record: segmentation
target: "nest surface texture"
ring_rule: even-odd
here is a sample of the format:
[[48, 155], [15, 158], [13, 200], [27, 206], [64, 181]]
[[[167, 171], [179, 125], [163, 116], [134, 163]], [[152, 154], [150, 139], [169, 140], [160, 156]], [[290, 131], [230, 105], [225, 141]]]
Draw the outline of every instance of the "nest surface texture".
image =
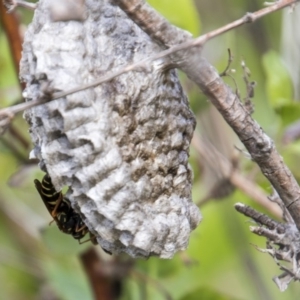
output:
[[[179, 81], [175, 70], [166, 70], [162, 59], [153, 63], [151, 70], [126, 73], [106, 83], [67, 96], [27, 110], [24, 115], [29, 125], [34, 148], [30, 156], [39, 159], [41, 169], [49, 174], [57, 191], [61, 190], [64, 186], [68, 187], [67, 197], [76, 211], [80, 212], [91, 232], [97, 236], [98, 243], [105, 249], [113, 253], [125, 252], [134, 257], [147, 257], [152, 255], [170, 259], [177, 251], [187, 248], [190, 233], [197, 225], [201, 218], [199, 210], [191, 201], [192, 172], [188, 164], [189, 147], [195, 126], [195, 119]], [[20, 76], [26, 83], [25, 93], [28, 102], [49, 93], [68, 90], [94, 81], [105, 74], [141, 60], [162, 50], [135, 24], [117, 7], [105, 1], [89, 0], [85, 2], [84, 20], [52, 21], [50, 12], [51, 0], [41, 0], [25, 36]]]

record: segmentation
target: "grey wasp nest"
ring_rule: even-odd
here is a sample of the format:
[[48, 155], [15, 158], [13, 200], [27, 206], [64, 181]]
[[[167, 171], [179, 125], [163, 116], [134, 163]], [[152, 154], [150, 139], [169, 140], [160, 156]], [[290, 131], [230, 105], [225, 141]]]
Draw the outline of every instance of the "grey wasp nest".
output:
[[[39, 159], [41, 169], [49, 174], [57, 191], [68, 185], [67, 196], [76, 211], [80, 212], [90, 231], [96, 235], [98, 243], [105, 249], [113, 253], [125, 252], [134, 257], [148, 257], [153, 255], [170, 259], [177, 251], [187, 248], [190, 232], [195, 229], [201, 218], [198, 208], [191, 201], [192, 172], [188, 164], [189, 147], [195, 125], [195, 120], [179, 81], [175, 70], [166, 70], [164, 60], [152, 64], [151, 72], [142, 71], [126, 73], [106, 83], [27, 110], [24, 115], [30, 126], [30, 132], [34, 147], [30, 157]], [[33, 19], [26, 33], [24, 42], [20, 76], [26, 83], [26, 101], [35, 100], [50, 91], [64, 91], [92, 82], [111, 71], [115, 71], [131, 63], [137, 62], [162, 50], [159, 46], [118, 8], [103, 0], [86, 0], [84, 18], [67, 21], [53, 21], [50, 8], [52, 0], [40, 0]]]

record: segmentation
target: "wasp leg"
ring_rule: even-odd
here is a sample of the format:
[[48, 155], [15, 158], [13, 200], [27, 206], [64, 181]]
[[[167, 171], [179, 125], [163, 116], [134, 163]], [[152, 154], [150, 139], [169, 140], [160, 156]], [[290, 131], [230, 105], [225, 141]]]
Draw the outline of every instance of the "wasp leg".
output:
[[97, 245], [98, 244], [96, 238], [96, 236], [90, 232], [89, 231], [90, 238], [84, 241], [79, 240], [81, 239], [78, 240], [79, 244], [81, 244], [91, 241], [93, 245]]
[[90, 237], [90, 241], [93, 243], [91, 244], [97, 245], [98, 244], [96, 236], [90, 232], [89, 231]]
[[52, 210], [51, 215], [54, 219], [57, 215], [57, 210], [62, 202], [63, 201], [63, 197], [61, 191], [59, 194], [59, 199], [57, 200], [56, 201], [53, 211]]
[[81, 227], [78, 228], [79, 224], [77, 224], [76, 227], [75, 232], [80, 232], [84, 230], [85, 229], [87, 229], [87, 227], [84, 223]]
[[90, 241], [92, 241], [92, 239], [90, 238], [84, 241], [82, 241], [79, 239], [78, 241], [80, 245]]

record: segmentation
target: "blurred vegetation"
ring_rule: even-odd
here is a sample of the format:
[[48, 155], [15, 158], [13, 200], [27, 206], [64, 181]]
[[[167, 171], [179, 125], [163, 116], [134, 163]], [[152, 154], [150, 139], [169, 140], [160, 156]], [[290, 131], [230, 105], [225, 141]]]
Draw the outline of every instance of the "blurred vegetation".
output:
[[[137, 260], [132, 268], [123, 279], [121, 300], [145, 299], [210, 300], [241, 299], [245, 300], [262, 299], [297, 299], [300, 292], [300, 283], [293, 283], [286, 292], [281, 294], [270, 278], [281, 273], [271, 257], [257, 251], [251, 244], [264, 248], [264, 240], [250, 234], [245, 218], [237, 214], [232, 207], [237, 201], [249, 204], [261, 210], [265, 210], [253, 202], [252, 199], [237, 189], [219, 201], [209, 201], [202, 209], [203, 221], [191, 235], [190, 244], [186, 252], [177, 254], [172, 260], [161, 260], [157, 258], [146, 260]], [[78, 257], [89, 247], [88, 243], [80, 245], [74, 240], [60, 233], [55, 225], [48, 226], [51, 219], [34, 187], [33, 179], [43, 177], [36, 164], [30, 164], [27, 158], [30, 151], [8, 131], [0, 141], [0, 299], [20, 300], [41, 299], [81, 300], [93, 299], [88, 280]], [[297, 141], [288, 145], [282, 144], [282, 136], [286, 127], [299, 118], [300, 107], [293, 97], [291, 80], [280, 55], [280, 42], [281, 12], [277, 12], [254, 23], [225, 34], [209, 42], [203, 49], [203, 54], [222, 72], [226, 67], [228, 60], [227, 48], [231, 48], [234, 58], [231, 68], [237, 69], [234, 77], [241, 95], [245, 95], [246, 88], [242, 78], [241, 59], [245, 60], [248, 67], [251, 71], [251, 79], [257, 82], [254, 100], [255, 110], [254, 117], [275, 141], [285, 160], [298, 179], [300, 175], [298, 165], [300, 149]], [[191, 32], [196, 36], [241, 17], [248, 11], [253, 11], [262, 7], [263, 1], [230, 0], [148, 0], [155, 7], [174, 24]], [[0, 28], [0, 107], [5, 107], [21, 100], [21, 94], [4, 31]], [[195, 174], [193, 198], [196, 203], [208, 192], [206, 182], [214, 181], [220, 174], [217, 160], [210, 178], [204, 178], [205, 158], [200, 158], [196, 150], [191, 148], [191, 163]], [[209, 108], [209, 104], [199, 90], [181, 74], [183, 84], [189, 95], [191, 105], [198, 119], [197, 136], [206, 132], [207, 127], [201, 127], [201, 116], [205, 115]], [[239, 155], [239, 164], [243, 175], [251, 175], [255, 183], [265, 189], [267, 193], [271, 192], [270, 184], [261, 176], [252, 162], [243, 155]], [[217, 130], [223, 138], [218, 150], [222, 153], [225, 148], [234, 150], [234, 146], [239, 144], [236, 138], [220, 126]], [[19, 115], [12, 125], [30, 142], [26, 123]], [[27, 25], [33, 13], [19, 8], [17, 13], [22, 23]], [[113, 259], [99, 250], [104, 262], [108, 262]], [[224, 78], [235, 90], [234, 81], [230, 78]], [[218, 139], [219, 135], [210, 135], [209, 140]]]

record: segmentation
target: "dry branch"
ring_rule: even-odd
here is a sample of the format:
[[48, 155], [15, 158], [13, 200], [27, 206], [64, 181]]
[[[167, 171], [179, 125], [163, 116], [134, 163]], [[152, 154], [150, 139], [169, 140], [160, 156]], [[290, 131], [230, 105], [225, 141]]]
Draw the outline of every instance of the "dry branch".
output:
[[[194, 135], [192, 143], [198, 153], [203, 159], [210, 160], [211, 167], [217, 165], [219, 174], [220, 172], [223, 180], [227, 180], [229, 185], [230, 184], [243, 192], [269, 211], [276, 217], [281, 218], [282, 216], [282, 212], [280, 208], [277, 204], [271, 202], [268, 198], [266, 194], [260, 187], [250, 180], [243, 175], [240, 171], [235, 168], [230, 160], [224, 156], [212, 145], [208, 144], [208, 141], [204, 141], [200, 138], [198, 136]], [[196, 204], [202, 205], [202, 202], [209, 200], [211, 197], [200, 201]]]
[[[168, 45], [173, 46], [168, 49], [138, 62], [133, 64], [128, 65], [121, 69], [101, 77], [96, 81], [62, 92], [54, 93], [50, 99], [46, 101], [52, 101], [83, 90], [97, 86], [103, 83], [108, 82], [117, 77], [125, 73], [132, 71], [147, 71], [151, 72], [151, 68], [153, 68], [153, 62], [160, 59], [165, 58], [179, 51], [192, 48], [197, 46], [201, 47], [209, 40], [235, 28], [250, 22], [253, 22], [267, 14], [271, 13], [298, 2], [300, 0], [289, 0], [274, 3], [274, 5], [251, 14], [247, 13], [244, 17], [220, 28], [203, 35], [195, 39], [192, 39], [190, 34], [183, 30], [180, 30], [170, 24], [154, 10], [150, 8], [147, 4], [143, 4], [144, 11], [140, 14], [135, 15], [130, 9], [127, 9], [129, 16], [152, 37], [159, 43], [168, 47]], [[16, 114], [32, 107], [40, 105], [44, 103], [46, 99], [43, 98], [6, 108], [0, 110], [0, 128], [6, 122], [10, 122], [7, 118], [12, 117]], [[131, 2], [137, 3], [145, 1], [139, 0], [128, 1], [124, 0], [116, 2], [120, 7], [124, 6], [124, 9], [132, 6]], [[158, 30], [157, 32], [149, 26], [145, 21], [151, 20], [149, 19], [154, 18], [152, 22], [156, 22], [161, 25], [154, 28]], [[178, 61], [176, 61], [176, 67], [180, 67]], [[175, 65], [171, 65], [169, 61], [169, 67], [175, 67]], [[177, 45], [176, 42], [186, 41]], [[26, 94], [22, 96], [26, 99]]]
[[[281, 198], [292, 217], [298, 229], [300, 229], [300, 190], [296, 180], [277, 151], [273, 142], [266, 134], [260, 126], [251, 116], [238, 97], [229, 86], [226, 85], [213, 66], [208, 63], [205, 58], [201, 57], [199, 46], [211, 38], [248, 22], [252, 22], [265, 15], [296, 3], [298, 1], [292, 0], [284, 0], [276, 2], [272, 5], [254, 13], [247, 13], [244, 17], [221, 28], [213, 31], [194, 40], [190, 40], [186, 33], [178, 31], [178, 35], [185, 37], [187, 41], [182, 44], [173, 47], [169, 49], [170, 52], [174, 50], [185, 50], [169, 53], [173, 64], [186, 73], [189, 78], [197, 84], [202, 91], [211, 101], [238, 136], [249, 152], [252, 158], [259, 166], [262, 172], [271, 183]], [[123, 10], [153, 38], [168, 48], [173, 42], [181, 39], [173, 35], [177, 31], [170, 29], [172, 26], [159, 15], [148, 8], [144, 1], [138, 0], [119, 0], [118, 4]], [[159, 31], [153, 30], [146, 22], [151, 19], [151, 23], [160, 24], [155, 26], [162, 29]], [[167, 32], [172, 32], [173, 36], [168, 36]]]
[[[266, 249], [263, 249], [256, 247], [261, 252], [270, 254], [283, 272], [283, 273], [278, 276], [274, 276], [273, 280], [280, 290], [280, 291], [284, 291], [292, 281], [299, 281], [300, 279], [299, 275], [300, 269], [299, 259], [300, 239], [300, 234], [294, 223], [280, 223], [269, 218], [268, 216], [261, 213], [246, 205], [239, 203], [237, 203], [234, 208], [239, 212], [252, 219], [258, 226], [250, 226], [250, 230], [255, 234], [267, 238]], [[290, 263], [291, 269], [278, 262], [282, 261]]]
[[36, 8], [36, 4], [21, 0], [3, 0], [4, 5], [7, 7], [9, 13], [13, 11], [16, 7], [23, 7], [28, 9], [33, 10]]

